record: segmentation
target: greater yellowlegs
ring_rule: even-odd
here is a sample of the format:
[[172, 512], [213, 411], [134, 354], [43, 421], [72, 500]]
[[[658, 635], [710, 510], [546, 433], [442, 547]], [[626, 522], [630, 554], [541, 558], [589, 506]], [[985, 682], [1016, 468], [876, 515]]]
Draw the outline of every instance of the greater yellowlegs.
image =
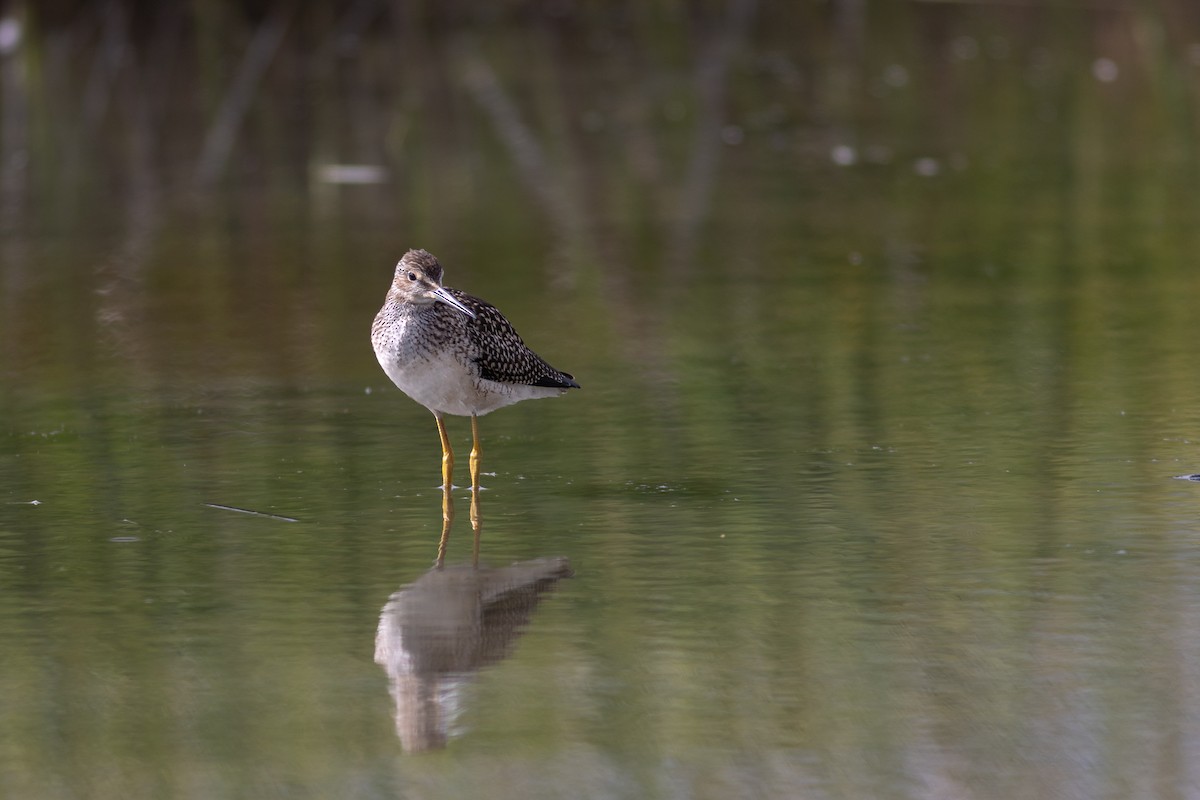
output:
[[443, 268], [435, 257], [425, 250], [409, 250], [399, 261], [384, 304], [376, 316], [372, 328], [372, 344], [382, 368], [399, 389], [434, 414], [441, 442], [443, 486], [449, 492], [454, 460], [444, 421], [444, 415], [471, 416], [473, 446], [470, 456], [471, 487], [478, 496], [481, 451], [477, 417], [522, 400], [562, 395], [569, 388], [579, 388], [572, 375], [555, 369], [526, 346], [514, 328], [498, 309], [485, 301], [442, 285]]

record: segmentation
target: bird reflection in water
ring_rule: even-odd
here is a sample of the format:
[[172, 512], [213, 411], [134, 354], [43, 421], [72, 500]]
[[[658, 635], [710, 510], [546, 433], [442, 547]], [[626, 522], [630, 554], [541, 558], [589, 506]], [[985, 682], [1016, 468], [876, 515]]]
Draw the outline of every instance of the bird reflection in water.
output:
[[375, 660], [388, 673], [397, 733], [406, 752], [417, 752], [444, 748], [453, 733], [465, 690], [474, 672], [505, 659], [543, 596], [572, 572], [566, 557], [548, 557], [519, 562], [506, 567], [490, 568], [478, 564], [480, 525], [476, 492], [473, 498], [471, 520], [475, 532], [472, 564], [444, 565], [444, 560], [453, 513], [448, 486], [443, 487], [443, 531], [434, 568], [393, 594], [381, 611], [375, 644]]

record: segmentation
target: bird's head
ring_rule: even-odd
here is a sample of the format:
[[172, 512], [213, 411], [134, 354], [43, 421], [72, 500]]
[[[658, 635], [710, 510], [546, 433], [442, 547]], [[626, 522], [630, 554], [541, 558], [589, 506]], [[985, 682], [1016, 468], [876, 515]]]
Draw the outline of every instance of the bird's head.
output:
[[427, 305], [440, 302], [472, 318], [476, 315], [465, 305], [451, 294], [441, 283], [443, 272], [442, 267], [435, 257], [427, 251], [419, 249], [412, 249], [407, 252], [397, 264], [391, 290], [400, 301], [418, 305]]

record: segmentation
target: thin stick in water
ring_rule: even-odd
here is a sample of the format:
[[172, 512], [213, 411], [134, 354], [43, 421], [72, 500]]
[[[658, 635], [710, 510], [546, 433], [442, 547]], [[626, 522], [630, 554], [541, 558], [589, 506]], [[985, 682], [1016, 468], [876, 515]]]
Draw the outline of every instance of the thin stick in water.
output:
[[263, 512], [214, 503], [204, 503], [204, 505], [211, 508], [258, 516], [289, 522], [298, 522], [299, 520], [295, 518]]

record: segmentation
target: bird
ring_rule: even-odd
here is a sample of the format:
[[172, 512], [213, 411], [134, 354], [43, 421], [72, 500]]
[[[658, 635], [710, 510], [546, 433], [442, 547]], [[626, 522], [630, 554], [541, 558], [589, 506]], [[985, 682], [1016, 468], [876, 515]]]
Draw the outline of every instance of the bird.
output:
[[478, 497], [481, 454], [478, 417], [523, 400], [564, 395], [569, 389], [580, 388], [573, 375], [554, 368], [526, 345], [511, 323], [493, 304], [442, 284], [444, 269], [436, 257], [422, 249], [409, 249], [398, 262], [383, 305], [373, 320], [371, 336], [373, 348], [383, 371], [400, 390], [434, 414], [441, 444], [443, 489], [448, 494], [452, 486], [453, 454], [443, 418], [448, 415], [470, 416], [473, 445], [469, 460], [472, 490]]

